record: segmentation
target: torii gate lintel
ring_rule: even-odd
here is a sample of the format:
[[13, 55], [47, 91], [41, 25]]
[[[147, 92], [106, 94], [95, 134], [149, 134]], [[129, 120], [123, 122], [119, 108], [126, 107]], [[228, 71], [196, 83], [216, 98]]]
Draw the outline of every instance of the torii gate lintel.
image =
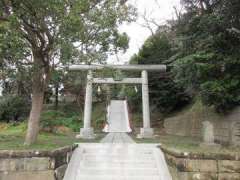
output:
[[[143, 138], [150, 138], [153, 136], [154, 132], [150, 124], [150, 116], [149, 101], [148, 78], [148, 71], [154, 71], [165, 72], [166, 70], [166, 66], [164, 65], [73, 65], [69, 67], [69, 70], [75, 71], [84, 70], [88, 70], [86, 89], [85, 101], [84, 112], [84, 127], [80, 129], [80, 134], [76, 137], [87, 139], [91, 139], [95, 137], [93, 128], [91, 126], [92, 101], [92, 87], [94, 83], [101, 84], [142, 84], [142, 95], [143, 117], [143, 128], [140, 129], [140, 136]], [[116, 81], [112, 78], [93, 78], [93, 74], [92, 71], [95, 70], [103, 69], [105, 68], [109, 68], [122, 70], [129, 71], [141, 71], [141, 78], [125, 78], [120, 81]]]

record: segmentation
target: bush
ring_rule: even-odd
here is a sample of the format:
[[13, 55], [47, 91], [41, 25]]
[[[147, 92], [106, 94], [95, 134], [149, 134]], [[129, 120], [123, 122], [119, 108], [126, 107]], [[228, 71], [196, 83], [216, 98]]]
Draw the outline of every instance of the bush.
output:
[[225, 79], [227, 80], [222, 80], [208, 81], [205, 83], [201, 85], [201, 95], [203, 102], [204, 103], [210, 106], [213, 105], [218, 112], [225, 112], [232, 109], [233, 108], [240, 105], [240, 95], [239, 91], [240, 85], [240, 81], [237, 79]]
[[53, 130], [54, 127], [59, 126], [64, 126], [69, 128], [73, 130], [74, 131], [79, 131], [79, 128], [82, 127], [82, 121], [79, 117], [79, 116], [74, 115], [72, 116], [68, 116], [66, 113], [54, 110], [47, 110], [49, 111], [44, 111], [41, 115], [41, 125], [42, 129], [50, 129], [50, 131]]
[[200, 94], [201, 99], [203, 103], [209, 106], [213, 106], [219, 112], [225, 112], [230, 110], [235, 107], [240, 105], [240, 95], [239, 90], [240, 86], [239, 73], [240, 63], [239, 59], [233, 59], [225, 58], [219, 54], [213, 53], [196, 53], [177, 60], [174, 65], [173, 72], [177, 83], [186, 88], [186, 91], [190, 92], [189, 94], [193, 96], [197, 96]]
[[2, 97], [0, 97], [0, 121], [4, 121], [8, 122], [13, 121], [18, 121], [22, 120], [28, 115], [29, 111], [30, 108], [29, 103], [25, 98], [14, 95], [6, 95]]

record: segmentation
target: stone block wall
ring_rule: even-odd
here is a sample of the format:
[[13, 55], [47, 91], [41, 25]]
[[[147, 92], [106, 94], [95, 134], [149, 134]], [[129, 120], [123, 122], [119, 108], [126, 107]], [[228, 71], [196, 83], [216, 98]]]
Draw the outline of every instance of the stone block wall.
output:
[[188, 109], [183, 111], [172, 117], [166, 118], [164, 121], [164, 127], [167, 133], [169, 134], [183, 136], [202, 137], [202, 121], [208, 121], [213, 124], [214, 128], [214, 137], [215, 141], [223, 144], [240, 145], [240, 107], [236, 108], [231, 112], [225, 115], [218, 114], [211, 108], [204, 106], [199, 102], [196, 102], [193, 106]]
[[58, 180], [62, 180], [68, 163], [70, 160], [72, 153], [76, 146], [72, 146], [70, 147], [66, 147], [58, 149], [51, 151], [10, 151], [5, 150], [0, 152], [0, 180]]
[[224, 155], [204, 154], [188, 154], [175, 151], [167, 149], [168, 148], [161, 147], [162, 151], [164, 152], [167, 163], [169, 167], [170, 172], [172, 176], [173, 180], [240, 180], [240, 154], [236, 155], [227, 155], [229, 156]]

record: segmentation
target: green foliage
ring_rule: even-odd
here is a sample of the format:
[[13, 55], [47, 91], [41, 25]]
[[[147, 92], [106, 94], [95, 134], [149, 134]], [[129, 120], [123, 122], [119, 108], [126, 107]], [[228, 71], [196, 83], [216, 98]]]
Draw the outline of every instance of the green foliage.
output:
[[153, 36], [151, 36], [147, 39], [137, 55], [133, 56], [131, 60], [131, 63], [136, 62], [134, 63], [141, 64], [152, 64], [156, 63], [157, 64], [161, 63], [165, 63], [168, 58], [169, 58], [173, 55], [174, 51], [171, 45], [171, 42], [168, 36], [168, 33], [166, 32], [161, 32], [157, 33]]
[[99, 102], [93, 104], [92, 118], [94, 120], [92, 121], [92, 125], [95, 129], [102, 130], [103, 128], [104, 123], [105, 125], [106, 119], [106, 112], [107, 114], [106, 108], [106, 104], [102, 103], [97, 103]]
[[68, 115], [68, 117], [64, 112], [53, 110], [47, 110], [49, 111], [44, 111], [41, 115], [41, 125], [44, 130], [46, 128], [52, 130], [54, 127], [59, 126], [64, 126], [69, 128], [73, 130], [74, 131], [79, 131], [79, 128], [82, 127], [82, 120], [78, 117], [80, 116], [75, 115], [71, 116]]
[[[76, 139], [75, 137], [75, 133], [71, 133], [61, 134], [52, 133], [40, 132], [40, 134], [38, 140], [34, 145], [28, 146], [24, 145], [24, 141], [25, 133], [27, 128], [27, 124], [25, 120], [24, 122], [18, 123], [10, 123], [6, 124], [4, 123], [0, 123], [0, 144], [0, 150], [38, 150], [36, 151], [43, 150], [52, 150], [63, 147], [67, 146], [71, 146], [75, 143], [80, 143], [93, 142], [97, 143], [106, 135], [104, 134], [98, 134], [96, 138], [97, 139], [90, 140]], [[4, 127], [2, 126], [6, 127], [3, 130], [1, 127]]]
[[180, 13], [177, 20], [169, 22], [168, 26], [160, 26], [157, 32], [152, 36], [146, 40], [139, 53], [131, 58], [131, 63], [138, 64], [165, 64], [169, 65], [169, 71], [164, 78], [160, 77], [156, 74], [149, 74], [150, 99], [152, 103], [157, 105], [160, 110], [165, 112], [171, 110], [188, 101], [190, 97], [200, 96], [202, 101], [209, 106], [214, 106], [217, 111], [226, 111], [240, 105], [240, 93], [239, 88], [240, 70], [240, 56], [239, 52], [240, 46], [240, 4], [239, 0], [222, 0], [224, 1], [215, 0], [211, 1], [207, 0], [183, 0], [182, 3], [185, 9], [184, 13]]
[[26, 98], [21, 97], [13, 95], [7, 95], [0, 97], [0, 121], [5, 121], [7, 122], [12, 121], [16, 121], [23, 120], [27, 115], [29, 111], [29, 104]]
[[204, 103], [210, 106], [214, 106], [217, 111], [226, 111], [236, 106], [240, 105], [239, 92], [239, 81], [240, 77], [239, 73], [240, 65], [240, 57], [239, 53], [240, 43], [240, 20], [239, 22], [240, 11], [236, 9], [240, 9], [240, 3], [238, 0], [220, 1], [193, 1], [183, 0], [186, 10], [186, 11], [173, 27], [176, 34], [176, 39], [180, 39], [181, 44], [178, 48], [180, 55], [173, 63], [173, 72], [176, 82], [184, 87], [191, 96], [200, 95]]
[[[125, 51], [128, 46], [128, 42], [129, 40], [126, 33], [120, 33], [118, 30], [118, 25], [126, 21], [130, 22], [134, 20], [135, 14], [135, 9], [132, 7], [125, 4], [121, 4], [119, 0], [109, 0], [111, 1], [102, 0], [97, 2], [87, 1], [76, 1], [71, 1], [70, 6], [71, 11], [63, 18], [63, 22], [61, 25], [61, 31], [60, 31], [63, 35], [60, 42], [65, 46], [62, 46], [62, 56], [64, 59], [64, 61], [69, 61], [68, 57], [79, 57], [74, 59], [74, 60], [88, 63], [97, 62], [103, 63], [106, 59], [109, 52], [114, 53], [121, 50]], [[77, 46], [72, 44], [74, 43], [78, 44]]]
[[220, 69], [221, 71], [221, 64], [218, 65], [220, 66], [216, 66], [216, 63], [218, 60], [214, 53], [206, 53], [200, 52], [198, 53], [189, 55], [182, 58], [177, 59], [174, 63], [172, 63], [173, 67], [172, 72], [174, 75], [177, 83], [181, 85], [186, 88], [190, 88], [192, 90], [198, 88], [200, 84], [212, 77], [217, 77], [221, 74]]
[[[29, 70], [26, 73], [30, 78], [29, 73], [34, 70], [31, 58], [33, 52], [35, 58], [36, 55], [43, 58], [42, 62], [47, 69], [55, 68], [59, 63], [64, 64], [84, 62], [88, 63], [97, 62], [104, 63], [109, 53], [115, 53], [122, 50], [125, 51], [128, 47], [129, 38], [126, 33], [121, 33], [117, 30], [120, 23], [127, 22], [132, 22], [135, 18], [135, 8], [119, 0], [103, 0], [97, 1], [81, 0], [67, 1], [63, 0], [59, 1], [52, 0], [46, 1], [42, 0], [10, 1], [4, 0], [0, 2], [0, 17], [1, 21], [0, 28], [0, 73], [1, 77], [6, 78], [10, 76], [9, 73], [18, 71], [18, 67], [24, 67]], [[30, 79], [20, 79], [23, 81], [29, 82]], [[55, 63], [56, 55], [60, 57]]]
[[[174, 82], [171, 74], [167, 73], [163, 76], [159, 73], [155, 73], [151, 72], [153, 73], [149, 73], [149, 85], [150, 103], [152, 107], [157, 108], [161, 112], [166, 113], [170, 112], [175, 109], [179, 106], [184, 104], [189, 101], [189, 97], [185, 94], [182, 87]], [[169, 58], [173, 56], [176, 52], [175, 53], [174, 47], [170, 39], [170, 34], [168, 31], [164, 31], [155, 34], [155, 35], [148, 38], [139, 52], [138, 55], [134, 55], [131, 60], [131, 63], [138, 64], [168, 64]], [[136, 100], [140, 101], [141, 97], [138, 95], [130, 98], [130, 101], [136, 101]], [[134, 104], [140, 104], [135, 102]]]
[[12, 136], [17, 135], [15, 134], [21, 135], [25, 133], [27, 128], [27, 124], [26, 121], [22, 121], [24, 122], [18, 122], [2, 123], [1, 121], [0, 126], [0, 141], [3, 140], [4, 142], [4, 138], [7, 136]]
[[[0, 65], [1, 69], [11, 69], [18, 66], [23, 67], [27, 66], [31, 73], [26, 75], [32, 79], [31, 89], [34, 98], [36, 94], [43, 95], [49, 84], [53, 71], [59, 66], [85, 62], [87, 64], [95, 62], [104, 63], [110, 53], [116, 53], [121, 50], [125, 51], [129, 40], [125, 33], [121, 33], [118, 28], [121, 23], [133, 21], [135, 16], [135, 8], [120, 0], [102, 0], [98, 1], [86, 0], [37, 0], [23, 0], [25, 1], [14, 0], [10, 1], [6, 0], [0, 0], [0, 23], [4, 22], [0, 27], [0, 47], [4, 46], [4, 51], [0, 50], [0, 61], [4, 61]], [[38, 102], [32, 102], [33, 107], [35, 103], [40, 107], [34, 112], [37, 116], [30, 116], [29, 121], [30, 121], [26, 138], [26, 144], [30, 144], [36, 141], [38, 129], [33, 129], [39, 125], [33, 125], [39, 122], [40, 110], [42, 105]], [[58, 92], [58, 85], [53, 76], [52, 81], [55, 81], [55, 91]], [[56, 110], [58, 105], [58, 97], [56, 92], [55, 101]], [[12, 53], [7, 54], [9, 48]], [[2, 70], [0, 77], [6, 70]], [[14, 41], [10, 41], [13, 37]], [[13, 71], [17, 71], [16, 67]], [[7, 79], [7, 76], [2, 79]], [[33, 98], [32, 100], [37, 101]]]
[[240, 80], [238, 79], [226, 79], [224, 80], [208, 81], [202, 84], [201, 87], [201, 96], [204, 103], [208, 105], [214, 105], [217, 111], [221, 112], [222, 111], [228, 110], [238, 105], [239, 105], [240, 99], [240, 92], [235, 90], [240, 88]]
[[[132, 111], [136, 112], [140, 112], [142, 109], [142, 104], [141, 97], [142, 99], [141, 91], [141, 87], [135, 86], [136, 87], [131, 86], [131, 87], [126, 86], [125, 90], [124, 88], [125, 95], [128, 99], [128, 103], [131, 108]], [[137, 93], [136, 91], [137, 89]]]
[[154, 104], [159, 111], [163, 113], [168, 113], [180, 108], [185, 105], [190, 101], [190, 97], [185, 93], [184, 89], [172, 80], [172, 78], [164, 77], [166, 78], [156, 78], [156, 75], [153, 75], [151, 79], [149, 80], [150, 92], [150, 96], [152, 104]]
[[[81, 109], [77, 104], [73, 103], [66, 103], [62, 104], [63, 103], [59, 104], [58, 110], [55, 110], [55, 106], [51, 105], [46, 106], [44, 111], [42, 112], [41, 117], [41, 125], [42, 129], [44, 129], [48, 131], [53, 131], [57, 127], [61, 127], [61, 126], [69, 128], [75, 132], [78, 132], [79, 130], [83, 125], [83, 112], [81, 112]], [[106, 112], [106, 108], [104, 104], [102, 103], [93, 103], [93, 108], [92, 117], [93, 121], [92, 122], [92, 126], [96, 129], [102, 129], [105, 121]]]

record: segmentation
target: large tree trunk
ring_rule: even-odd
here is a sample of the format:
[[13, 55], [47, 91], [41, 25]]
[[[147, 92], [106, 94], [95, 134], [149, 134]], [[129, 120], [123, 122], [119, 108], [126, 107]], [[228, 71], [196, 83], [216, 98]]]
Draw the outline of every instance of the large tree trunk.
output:
[[28, 145], [32, 144], [36, 142], [39, 131], [40, 117], [41, 111], [42, 111], [44, 96], [44, 92], [41, 92], [37, 93], [33, 93], [32, 98], [32, 105], [30, 114], [28, 122], [27, 134], [26, 135], [25, 144]]
[[28, 121], [28, 125], [27, 132], [25, 140], [25, 145], [30, 145], [36, 142], [39, 131], [40, 121], [40, 117], [43, 105], [44, 97], [44, 91], [48, 83], [49, 76], [49, 68], [47, 67], [43, 64], [44, 60], [40, 53], [33, 53], [34, 61], [33, 73], [32, 92], [32, 102], [30, 114]]

